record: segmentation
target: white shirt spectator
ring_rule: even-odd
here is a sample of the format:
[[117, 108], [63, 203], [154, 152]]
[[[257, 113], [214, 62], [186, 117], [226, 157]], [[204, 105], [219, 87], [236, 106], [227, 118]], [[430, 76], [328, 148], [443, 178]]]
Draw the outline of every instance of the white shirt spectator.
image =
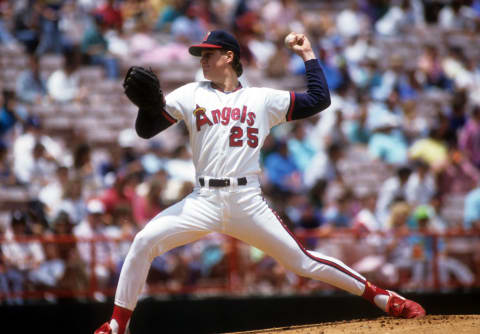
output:
[[42, 172], [44, 166], [38, 165], [35, 162], [33, 156], [33, 151], [36, 141], [40, 142], [44, 146], [47, 153], [57, 160], [62, 153], [62, 148], [60, 144], [48, 136], [44, 135], [38, 136], [38, 137], [30, 132], [28, 132], [18, 137], [13, 146], [13, 161], [14, 165], [13, 167], [14, 173], [19, 180], [25, 183], [30, 182], [33, 174], [37, 168], [40, 168], [40, 172]]
[[390, 213], [390, 206], [395, 199], [395, 198], [400, 197], [406, 198], [406, 186], [401, 184], [399, 177], [391, 177], [384, 182], [381, 186], [377, 201], [376, 210], [376, 214], [378, 221], [385, 225]]
[[50, 96], [55, 100], [59, 102], [67, 102], [71, 101], [75, 99], [79, 93], [80, 89], [79, 78], [78, 74], [74, 73], [69, 76], [66, 74], [64, 70], [57, 70], [51, 74], [47, 82], [47, 90]]
[[424, 204], [428, 204], [436, 191], [436, 187], [434, 177], [429, 173], [422, 177], [418, 173], [414, 172], [409, 178], [406, 185], [406, 194], [407, 200], [410, 204], [419, 205]]
[[366, 17], [359, 11], [349, 8], [341, 11], [337, 17], [336, 22], [336, 27], [339, 33], [345, 37], [351, 37], [359, 34], [360, 32], [368, 30], [368, 21]]
[[312, 159], [310, 164], [307, 167], [304, 174], [304, 183], [307, 188], [313, 187], [316, 182], [321, 179], [324, 179], [328, 181], [332, 181], [336, 178], [337, 174], [335, 167], [328, 157], [328, 155], [323, 151], [319, 151]]
[[[102, 220], [102, 216], [105, 212], [105, 207], [101, 201], [94, 199], [87, 202], [87, 210], [88, 214], [85, 220], [84, 220], [73, 229], [74, 236], [80, 239], [77, 243], [77, 249], [82, 260], [86, 263], [88, 270], [90, 270], [93, 259], [92, 256], [92, 239], [106, 237], [105, 226]], [[115, 258], [112, 247], [112, 243], [108, 241], [103, 241], [95, 240], [94, 243], [94, 249], [95, 262], [94, 273], [99, 281], [100, 286], [105, 286], [108, 282], [111, 276], [111, 271], [114, 264]]]
[[5, 234], [6, 241], [1, 245], [3, 254], [7, 260], [15, 265], [18, 269], [23, 270], [28, 270], [34, 268], [44, 261], [45, 257], [41, 244], [37, 241], [19, 242], [15, 241], [13, 232], [8, 228]]

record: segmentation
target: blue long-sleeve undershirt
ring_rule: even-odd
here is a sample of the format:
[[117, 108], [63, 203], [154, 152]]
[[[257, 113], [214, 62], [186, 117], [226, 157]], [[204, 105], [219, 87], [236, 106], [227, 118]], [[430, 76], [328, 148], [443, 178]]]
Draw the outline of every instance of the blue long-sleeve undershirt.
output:
[[322, 69], [317, 59], [312, 59], [305, 62], [307, 85], [307, 92], [305, 93], [291, 92], [291, 105], [287, 114], [287, 121], [302, 119], [309, 117], [327, 108], [331, 104], [330, 95], [327, 82]]

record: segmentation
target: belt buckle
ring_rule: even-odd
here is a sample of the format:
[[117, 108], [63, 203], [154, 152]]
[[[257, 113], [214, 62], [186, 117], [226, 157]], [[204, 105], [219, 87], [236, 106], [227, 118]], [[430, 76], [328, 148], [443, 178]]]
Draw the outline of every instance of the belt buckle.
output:
[[216, 179], [212, 180], [218, 185], [216, 186], [225, 187], [230, 186], [230, 179]]

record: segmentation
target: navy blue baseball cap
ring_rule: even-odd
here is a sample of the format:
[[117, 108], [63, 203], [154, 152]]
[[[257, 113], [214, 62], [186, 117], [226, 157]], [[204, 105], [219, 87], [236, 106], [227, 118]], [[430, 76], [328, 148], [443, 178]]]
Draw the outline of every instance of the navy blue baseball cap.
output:
[[201, 54], [202, 49], [221, 49], [230, 50], [234, 52], [235, 54], [240, 55], [240, 47], [238, 42], [234, 36], [225, 31], [221, 30], [215, 30], [207, 33], [202, 43], [190, 46], [189, 51], [191, 55], [199, 57]]

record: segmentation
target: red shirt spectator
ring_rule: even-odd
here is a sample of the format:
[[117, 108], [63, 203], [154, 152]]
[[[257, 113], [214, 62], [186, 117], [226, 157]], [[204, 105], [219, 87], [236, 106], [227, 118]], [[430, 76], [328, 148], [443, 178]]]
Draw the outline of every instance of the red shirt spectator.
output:
[[108, 0], [105, 4], [99, 7], [94, 13], [94, 14], [102, 16], [103, 21], [108, 28], [112, 28], [117, 30], [121, 30], [123, 23], [123, 19], [121, 11], [114, 5], [115, 0]]
[[148, 191], [144, 196], [139, 196], [135, 198], [133, 205], [133, 215], [136, 222], [141, 226], [145, 224], [154, 217], [166, 207], [162, 199], [162, 193], [164, 189], [163, 182], [159, 179], [155, 179], [150, 183]]

